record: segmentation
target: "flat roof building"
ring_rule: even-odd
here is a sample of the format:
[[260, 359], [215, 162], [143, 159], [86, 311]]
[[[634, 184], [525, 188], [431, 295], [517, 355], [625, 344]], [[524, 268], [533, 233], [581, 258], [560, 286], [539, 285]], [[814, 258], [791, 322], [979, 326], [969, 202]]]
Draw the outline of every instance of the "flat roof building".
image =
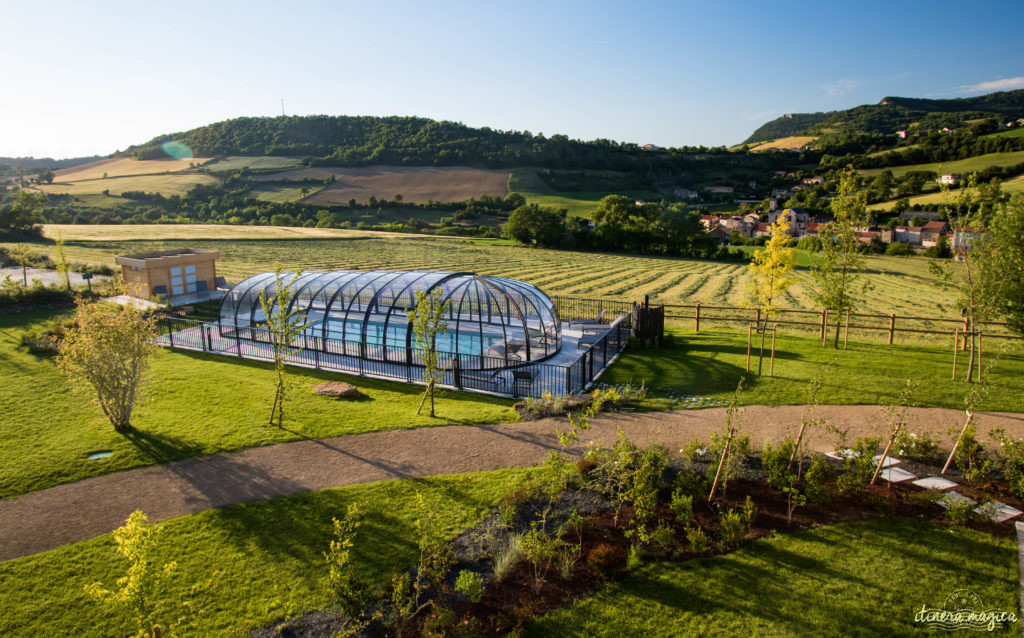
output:
[[120, 256], [116, 257], [115, 262], [122, 267], [124, 279], [129, 295], [145, 299], [151, 299], [158, 296], [173, 297], [202, 293], [216, 290], [218, 286], [215, 261], [219, 258], [219, 251], [186, 248], [168, 250]]

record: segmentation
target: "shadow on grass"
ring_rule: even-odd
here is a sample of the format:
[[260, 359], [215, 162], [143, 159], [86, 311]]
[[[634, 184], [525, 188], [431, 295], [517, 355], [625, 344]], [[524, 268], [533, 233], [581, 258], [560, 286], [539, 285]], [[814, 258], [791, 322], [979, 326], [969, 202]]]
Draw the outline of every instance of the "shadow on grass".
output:
[[203, 452], [200, 448], [181, 439], [163, 434], [159, 434], [144, 430], [133, 429], [122, 436], [126, 439], [148, 459], [157, 464], [193, 457]]

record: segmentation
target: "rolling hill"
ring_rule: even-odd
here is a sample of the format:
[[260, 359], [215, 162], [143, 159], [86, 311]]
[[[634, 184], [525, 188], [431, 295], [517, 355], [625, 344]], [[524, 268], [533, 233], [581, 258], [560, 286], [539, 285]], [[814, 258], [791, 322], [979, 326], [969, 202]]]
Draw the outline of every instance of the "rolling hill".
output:
[[846, 110], [826, 113], [788, 114], [762, 125], [743, 143], [749, 143], [796, 135], [817, 136], [832, 134], [874, 133], [889, 134], [916, 126], [922, 129], [936, 129], [948, 126], [952, 128], [961, 126], [968, 121], [992, 117], [1001, 120], [1024, 117], [1024, 89], [1015, 91], [999, 92], [969, 98], [939, 99], [896, 97], [885, 97], [876, 104], [859, 106]]

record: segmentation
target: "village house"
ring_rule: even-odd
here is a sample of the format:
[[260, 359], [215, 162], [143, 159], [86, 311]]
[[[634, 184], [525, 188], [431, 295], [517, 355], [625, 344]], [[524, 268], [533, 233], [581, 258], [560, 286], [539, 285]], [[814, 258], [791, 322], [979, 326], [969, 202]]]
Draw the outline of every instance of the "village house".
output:
[[722, 226], [718, 225], [706, 232], [707, 235], [715, 240], [722, 245], [730, 243], [730, 233], [725, 230]]
[[699, 192], [685, 188], [678, 188], [674, 190], [674, 194], [677, 198], [684, 199], [694, 200], [699, 198]]
[[860, 230], [862, 231], [857, 231], [856, 236], [858, 241], [864, 244], [870, 244], [876, 236], [881, 240], [881, 235], [879, 231], [873, 230]]
[[949, 231], [949, 225], [944, 221], [930, 221], [923, 227], [920, 235], [921, 241], [921, 245], [925, 247], [931, 247], [936, 245], [940, 237]]
[[893, 241], [907, 243], [916, 246], [921, 246], [921, 233], [924, 227], [914, 226], [896, 226], [894, 229]]
[[754, 236], [757, 237], [771, 237], [771, 228], [769, 224], [765, 223], [760, 223], [755, 227]]
[[961, 180], [961, 176], [957, 174], [944, 174], [938, 180], [940, 184], [947, 185], [958, 186]]
[[789, 223], [789, 235], [796, 237], [803, 235], [806, 227], [810, 220], [810, 215], [805, 209], [799, 208], [788, 208], [781, 210], [771, 211], [768, 216], [768, 222], [773, 225], [780, 217], [784, 217]]
[[909, 222], [911, 220], [916, 217], [925, 220], [931, 221], [940, 220], [943, 214], [938, 211], [907, 210], [899, 215], [899, 219]]
[[734, 187], [730, 186], [717, 185], [715, 186], [710, 186], [705, 189], [710, 193], [725, 194], [730, 194], [734, 192]]
[[215, 261], [220, 257], [218, 251], [183, 248], [120, 256], [115, 257], [115, 263], [122, 266], [122, 273], [126, 287], [131, 295], [143, 299], [150, 299], [158, 296], [170, 298], [216, 291], [222, 279], [217, 277]]
[[720, 222], [718, 216], [707, 214], [702, 214], [701, 217], [701, 222], [706, 230], [710, 230]]
[[818, 222], [809, 222], [804, 229], [803, 236], [812, 237], [817, 237], [821, 224]]
[[815, 176], [813, 177], [805, 178], [801, 180], [801, 184], [808, 185], [824, 184], [824, 176]]
[[974, 242], [978, 240], [981, 236], [986, 234], [985, 230], [977, 228], [967, 228], [954, 230], [947, 235], [951, 247], [955, 255], [959, 255], [973, 246]]
[[908, 136], [908, 131], [906, 130], [897, 130], [896, 135], [901, 139], [906, 139]]

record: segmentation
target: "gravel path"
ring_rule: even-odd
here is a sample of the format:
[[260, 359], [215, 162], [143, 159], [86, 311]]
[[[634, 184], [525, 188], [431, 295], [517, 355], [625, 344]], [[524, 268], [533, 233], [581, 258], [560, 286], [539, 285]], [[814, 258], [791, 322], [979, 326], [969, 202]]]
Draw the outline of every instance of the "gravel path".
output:
[[[263, 500], [281, 495], [381, 480], [536, 466], [542, 463], [550, 450], [558, 450], [555, 427], [567, 428], [565, 420], [546, 419], [538, 421], [488, 426], [444, 426], [382, 432], [281, 444], [192, 459], [82, 480], [0, 502], [0, 561], [39, 552], [107, 533], [119, 527], [133, 510], [140, 509], [155, 521], [237, 503]], [[662, 442], [675, 451], [690, 439], [705, 440], [724, 423], [724, 408], [647, 413], [621, 413], [601, 415], [582, 439], [613, 444], [618, 426], [639, 446]], [[751, 435], [752, 443], [758, 450], [765, 440], [777, 441], [794, 433], [805, 408], [801, 406], [747, 406], [743, 429]], [[850, 438], [884, 429], [879, 406], [818, 406], [812, 414], [840, 427], [850, 427]], [[962, 411], [934, 408], [912, 409], [911, 429], [943, 435], [951, 425], [963, 425]], [[989, 442], [988, 431], [1000, 426], [1015, 436], [1024, 436], [1024, 414], [986, 413], [978, 415], [979, 441]], [[834, 437], [818, 430], [809, 433], [809, 444], [817, 451], [828, 451], [834, 444]]]

